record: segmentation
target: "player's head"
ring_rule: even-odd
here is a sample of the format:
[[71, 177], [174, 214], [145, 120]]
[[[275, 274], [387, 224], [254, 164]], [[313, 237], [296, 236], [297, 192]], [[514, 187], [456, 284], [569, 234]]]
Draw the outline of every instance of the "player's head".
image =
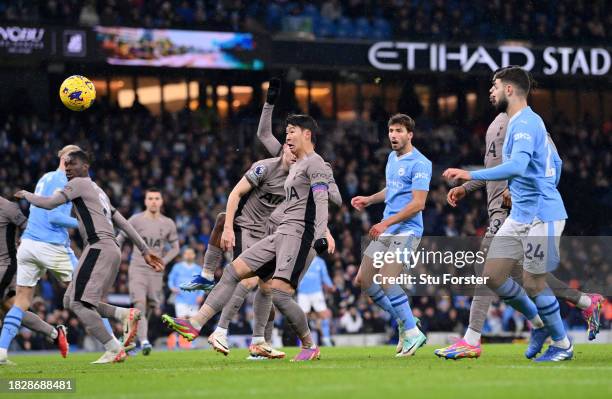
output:
[[71, 152], [65, 155], [65, 159], [64, 163], [66, 175], [69, 180], [76, 177], [87, 177], [89, 172], [89, 168], [91, 163], [91, 159], [89, 155], [83, 150], [79, 149], [79, 150]]
[[59, 165], [59, 169], [61, 170], [65, 170], [65, 163], [66, 159], [65, 158], [69, 153], [82, 150], [79, 146], [71, 144], [66, 146], [59, 150], [57, 155], [60, 160]]
[[409, 151], [415, 126], [414, 120], [410, 116], [399, 113], [391, 117], [388, 122], [388, 133], [392, 149], [401, 153]]
[[282, 147], [282, 162], [285, 166], [289, 167], [292, 164], [296, 162], [297, 158], [291, 151], [289, 145], [285, 143]]
[[490, 90], [490, 102], [494, 105], [498, 112], [507, 112], [509, 103], [518, 100], [526, 100], [531, 88], [532, 80], [530, 73], [518, 66], [508, 66], [498, 69], [494, 74], [492, 80], [492, 86]]
[[161, 208], [163, 205], [163, 199], [161, 190], [156, 188], [151, 187], [146, 190], [145, 195], [145, 207], [147, 211], [152, 213], [156, 213], [160, 212]]
[[300, 157], [303, 153], [313, 151], [319, 129], [318, 125], [312, 117], [305, 115], [293, 114], [295, 115], [289, 115], [286, 120], [286, 143], [293, 154]]
[[183, 255], [182, 257], [184, 262], [188, 263], [192, 263], [195, 261], [196, 255], [194, 249], [193, 249], [189, 247], [184, 250]]

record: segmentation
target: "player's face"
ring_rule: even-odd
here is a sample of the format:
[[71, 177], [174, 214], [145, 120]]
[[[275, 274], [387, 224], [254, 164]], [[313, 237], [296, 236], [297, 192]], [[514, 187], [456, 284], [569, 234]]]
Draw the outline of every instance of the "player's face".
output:
[[183, 255], [183, 258], [185, 262], [189, 263], [193, 263], [195, 260], [195, 252], [193, 249], [189, 248], [190, 249], [186, 249]]
[[65, 171], [68, 181], [75, 177], [85, 177], [88, 175], [88, 171], [89, 165], [83, 162], [81, 159], [69, 156], [66, 156], [64, 166], [65, 164]]
[[388, 127], [388, 133], [391, 144], [392, 149], [395, 151], [400, 151], [405, 148], [411, 141], [413, 133], [408, 131], [406, 127], [400, 124], [394, 124]]
[[495, 79], [490, 90], [490, 100], [491, 102], [498, 112], [506, 112], [508, 105], [508, 100], [505, 93], [505, 86], [500, 79]]
[[163, 200], [160, 192], [149, 192], [146, 194], [145, 201], [145, 206], [148, 212], [157, 213], [161, 208], [163, 204]]
[[305, 140], [305, 130], [303, 130], [298, 126], [288, 124], [286, 130], [286, 144], [289, 148], [292, 154], [297, 155], [299, 151], [303, 148], [303, 144]]
[[282, 159], [283, 163], [284, 164], [288, 166], [296, 162], [297, 159], [295, 155], [292, 153], [288, 144], [284, 144], [283, 147], [283, 155], [282, 153], [283, 161]]

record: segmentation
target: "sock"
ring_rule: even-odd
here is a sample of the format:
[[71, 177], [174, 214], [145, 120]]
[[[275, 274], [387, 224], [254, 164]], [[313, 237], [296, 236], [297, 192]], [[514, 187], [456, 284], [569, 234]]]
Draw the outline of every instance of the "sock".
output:
[[253, 344], [260, 344], [266, 342], [265, 337], [253, 336], [251, 342]]
[[464, 339], [469, 345], [476, 346], [480, 343], [481, 333], [474, 330], [470, 327], [468, 327], [464, 336]]
[[226, 267], [219, 282], [207, 296], [205, 302], [200, 308], [195, 316], [189, 319], [192, 325], [197, 329], [201, 329], [206, 322], [222, 309], [226, 303], [230, 300], [240, 280], [232, 264]]
[[588, 295], [584, 294], [582, 294], [579, 299], [577, 303], [576, 302], [576, 307], [577, 307], [582, 310], [588, 309], [591, 305], [592, 303], [591, 299]]
[[230, 322], [236, 315], [239, 311], [243, 304], [246, 297], [251, 290], [242, 284], [238, 284], [229, 302], [224, 306], [219, 320], [218, 325], [226, 330], [229, 326]]
[[385, 293], [399, 318], [403, 324], [405, 330], [412, 329], [416, 327], [416, 323], [413, 316], [410, 306], [408, 297], [402, 288], [398, 284], [388, 286]]
[[331, 338], [330, 324], [330, 320], [328, 319], [325, 319], [321, 320], [321, 331], [324, 338]]
[[290, 325], [301, 340], [310, 334], [310, 330], [308, 324], [306, 316], [300, 307], [290, 294], [280, 290], [272, 288], [272, 298], [274, 306], [286, 317]]
[[389, 299], [385, 294], [382, 288], [377, 284], [372, 282], [372, 285], [365, 290], [365, 291], [372, 300], [375, 303], [381, 308], [391, 315], [394, 320], [399, 318]]
[[267, 321], [264, 331], [264, 338], [266, 342], [271, 343], [272, 341], [272, 337], [274, 326], [274, 319]]
[[42, 320], [39, 316], [32, 312], [27, 311], [23, 313], [21, 324], [31, 330], [42, 333], [47, 336], [53, 339], [57, 338], [57, 332], [55, 328], [51, 325]]
[[215, 333], [219, 333], [223, 335], [227, 336], [228, 332], [228, 330], [229, 329], [218, 326], [217, 326], [215, 330]]
[[100, 302], [97, 307], [98, 313], [104, 318], [113, 318], [117, 320], [123, 321], [129, 314], [129, 309], [127, 308], [119, 307], [112, 305], [106, 303]]
[[122, 347], [119, 341], [113, 336], [112, 336], [110, 340], [108, 342], [104, 343], [105, 350], [110, 352], [114, 352], [116, 353], [121, 351]]
[[530, 321], [538, 315], [538, 310], [536, 306], [528, 296], [523, 288], [511, 278], [508, 278], [502, 285], [495, 290], [501, 299], [509, 305], [523, 314]]
[[[146, 316], [146, 298], [143, 300], [139, 300], [134, 303], [134, 307], [141, 311], [141, 317], [138, 322], [137, 333], [138, 340], [141, 342], [148, 340], [148, 320]], [[114, 316], [114, 311], [113, 314]]]
[[553, 341], [563, 341], [566, 337], [566, 331], [561, 317], [559, 304], [556, 298], [550, 288], [546, 288], [533, 298], [538, 310], [539, 315], [549, 332]]
[[564, 349], [568, 349], [571, 345], [571, 343], [568, 337], [566, 335], [564, 338], [558, 341], [554, 341], [550, 344], [553, 346], [558, 347]]
[[87, 332], [95, 338], [101, 343], [109, 343], [110, 340], [114, 338], [107, 330], [99, 313], [94, 309], [84, 306], [82, 302], [78, 301], [73, 301], [71, 304], [71, 310], [76, 314], [78, 318], [84, 326]]
[[[253, 324], [253, 335], [256, 337], [266, 337], [266, 330], [267, 330], [270, 318], [272, 315], [272, 329], [273, 327], [273, 316], [272, 299], [272, 295], [263, 291], [261, 288], [257, 288], [253, 302], [254, 323]], [[269, 332], [271, 336], [271, 328]]]
[[218, 247], [209, 244], [204, 256], [204, 263], [202, 271], [201, 276], [209, 280], [214, 280], [214, 275], [216, 268], [220, 265], [223, 258], [223, 251]]
[[21, 325], [24, 312], [17, 306], [13, 305], [6, 315], [4, 319], [2, 329], [0, 335], [0, 348], [7, 351], [12, 341], [17, 334]]
[[[478, 334], [478, 339], [480, 339], [480, 334], [484, 326], [486, 320], [489, 307], [493, 300], [493, 293], [490, 293], [490, 295], [477, 295], [473, 297], [470, 308], [469, 321], [469, 328], [474, 333]], [[477, 345], [471, 343], [468, 341], [471, 345]]]
[[405, 330], [405, 335], [409, 337], [413, 337], [417, 336], [421, 334], [420, 330], [415, 326], [411, 328]]

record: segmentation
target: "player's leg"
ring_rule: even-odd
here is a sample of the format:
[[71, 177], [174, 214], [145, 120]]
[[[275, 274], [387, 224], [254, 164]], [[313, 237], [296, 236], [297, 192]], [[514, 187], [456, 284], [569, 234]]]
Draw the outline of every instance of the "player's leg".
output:
[[214, 274], [216, 270], [220, 265], [223, 259], [223, 252], [221, 248], [221, 238], [225, 221], [225, 212], [221, 212], [217, 216], [206, 251], [204, 255], [204, 263], [202, 271], [200, 275], [195, 275], [191, 281], [181, 284], [180, 288], [187, 291], [202, 290], [209, 292], [214, 287], [215, 283]]
[[275, 315], [272, 300], [272, 282], [271, 278], [274, 272], [276, 262], [273, 260], [265, 266], [259, 269], [258, 274], [265, 276], [259, 279], [259, 286], [254, 297], [253, 308], [254, 315], [253, 332], [253, 336], [249, 348], [250, 356], [246, 359], [251, 360], [258, 360], [263, 358], [274, 359], [284, 358], [286, 355], [284, 352], [277, 350], [272, 347], [271, 339]]
[[93, 364], [101, 364], [119, 362], [123, 361], [127, 356], [121, 344], [107, 329], [97, 308], [102, 298], [114, 283], [120, 265], [120, 254], [116, 245], [101, 242], [88, 246], [83, 253], [74, 279], [69, 286], [64, 297], [64, 306], [73, 311], [84, 326], [86, 331], [104, 345], [106, 352]]
[[138, 323], [141, 317], [141, 311], [135, 308], [128, 308], [120, 307], [101, 302], [97, 306], [98, 313], [105, 319], [112, 318], [122, 322], [123, 332], [122, 342], [123, 346], [127, 351], [134, 346], [133, 342], [136, 337], [138, 327]]
[[320, 328], [322, 336], [322, 340], [321, 341], [324, 346], [333, 346], [331, 338], [331, 320], [332, 314], [330, 309], [328, 309], [323, 292], [322, 291], [312, 294], [312, 306], [320, 322]]
[[131, 267], [128, 272], [128, 286], [130, 299], [133, 308], [137, 309], [137, 316], [134, 317], [137, 319], [137, 328], [134, 330], [142, 348], [143, 343], [148, 342], [147, 338], [148, 328], [148, 321], [146, 316], [147, 312], [147, 297], [149, 278], [146, 272], [139, 267]]
[[152, 314], [160, 309], [163, 299], [163, 274], [147, 271], [146, 275], [146, 286], [147, 290], [146, 297], [146, 313], [138, 322], [138, 329], [136, 333], [141, 343], [142, 355], [149, 356], [153, 348], [148, 339], [148, 322]]

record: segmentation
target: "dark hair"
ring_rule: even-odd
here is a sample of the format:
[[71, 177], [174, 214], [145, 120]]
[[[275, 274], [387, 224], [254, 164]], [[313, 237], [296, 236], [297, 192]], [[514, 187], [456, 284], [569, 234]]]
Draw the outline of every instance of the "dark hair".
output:
[[510, 83], [514, 85], [521, 91], [526, 95], [528, 95], [531, 89], [532, 83], [535, 83], [529, 72], [518, 66], [509, 66], [498, 69], [493, 76], [493, 81], [499, 79], [505, 82]]
[[162, 194], [162, 190], [156, 187], [148, 187], [145, 192], [145, 196], [148, 193], [158, 193]]
[[73, 158], [80, 159], [83, 163], [87, 164], [91, 164], [91, 156], [86, 152], [82, 150], [79, 150], [71, 152], [67, 155]]
[[407, 129], [408, 132], [413, 132], [415, 127], [415, 122], [409, 115], [399, 113], [392, 116], [391, 117], [388, 122], [388, 127], [395, 124], [399, 124], [403, 126]]
[[311, 139], [312, 143], [316, 143], [316, 137], [319, 133], [319, 128], [317, 123], [312, 117], [308, 115], [298, 114], [291, 114], [286, 119], [286, 125], [292, 125], [297, 126], [304, 130], [311, 130]]

